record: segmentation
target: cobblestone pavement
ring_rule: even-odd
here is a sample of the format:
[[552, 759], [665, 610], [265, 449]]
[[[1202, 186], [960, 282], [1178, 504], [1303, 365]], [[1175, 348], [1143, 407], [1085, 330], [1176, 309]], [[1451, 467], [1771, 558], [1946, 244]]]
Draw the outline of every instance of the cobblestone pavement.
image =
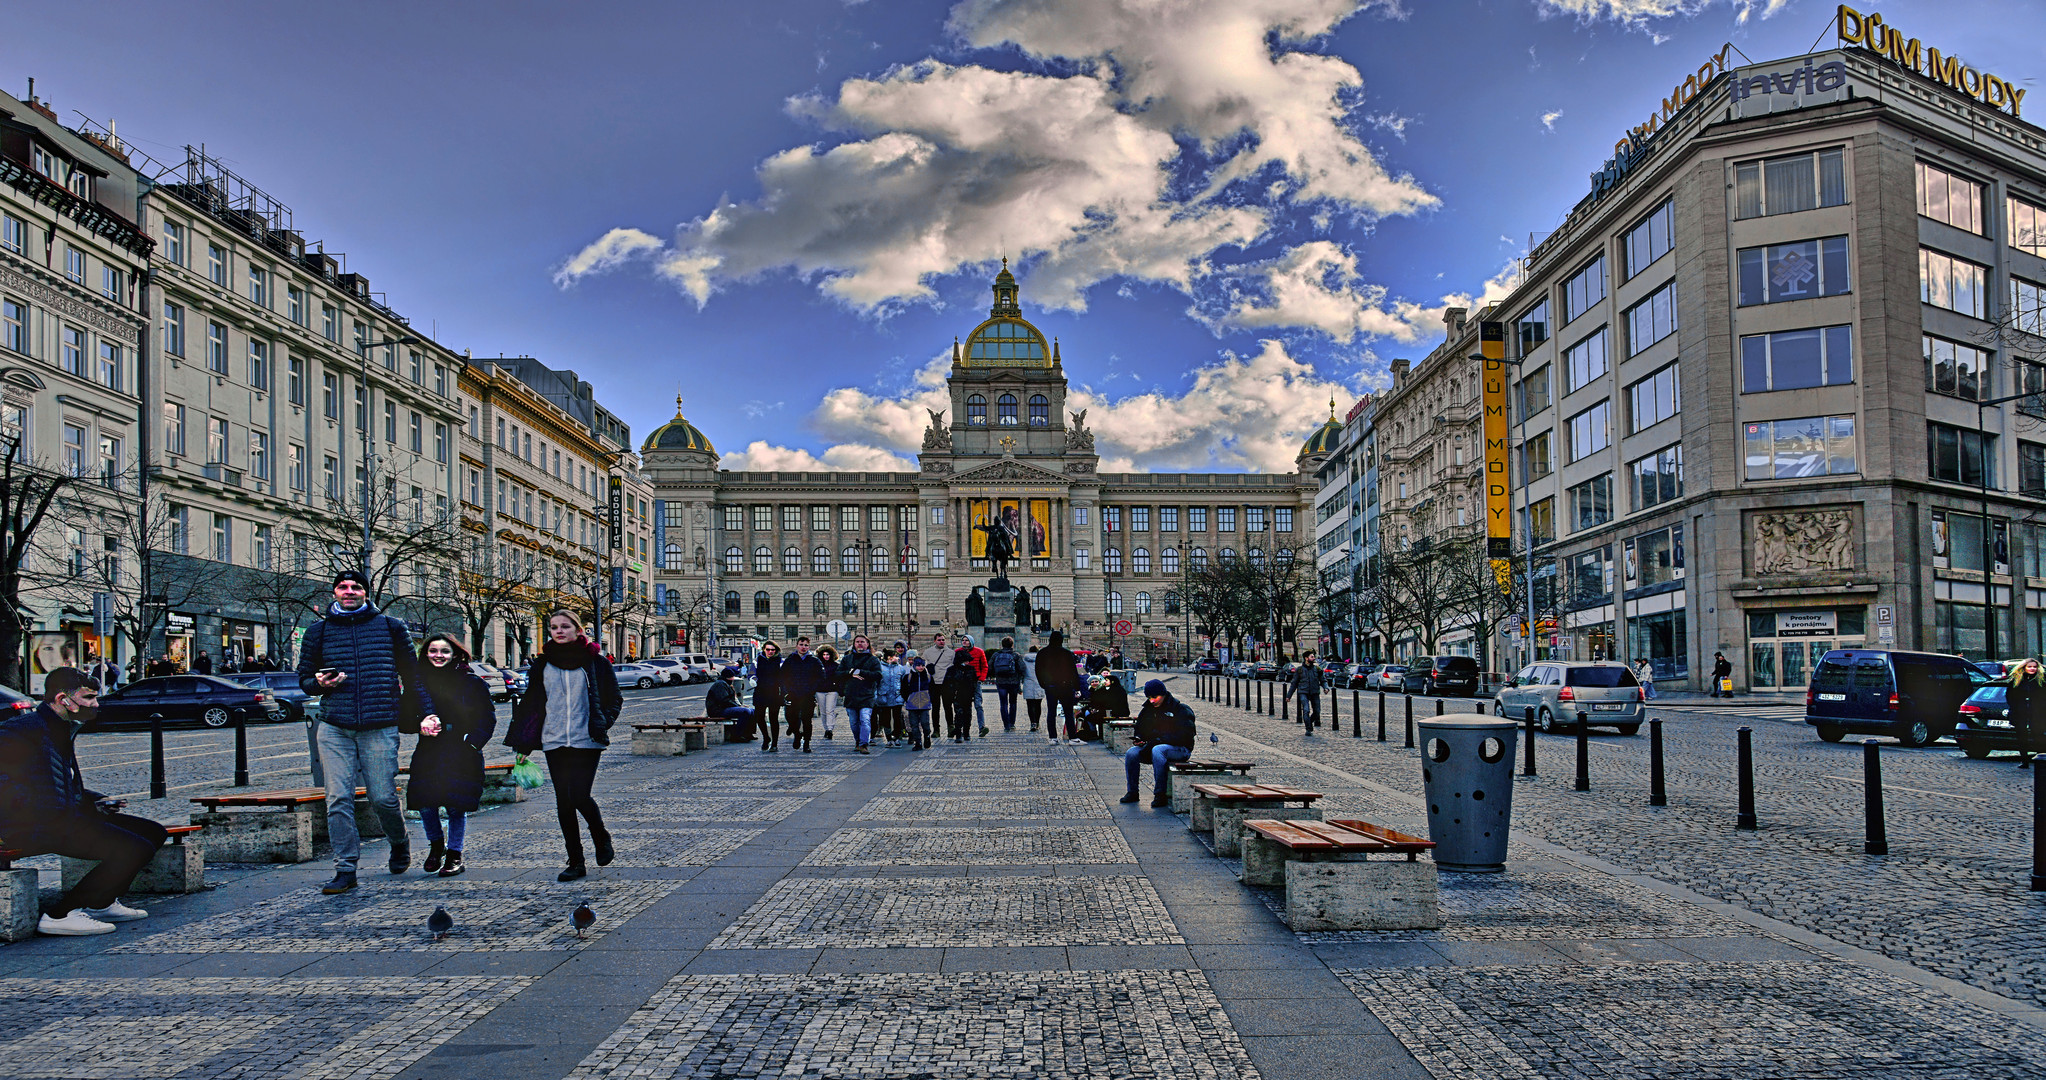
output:
[[[1882, 741], [1889, 856], [1863, 854], [1862, 747], [1822, 743], [1803, 721], [1763, 719], [1787, 710], [1650, 710], [1664, 718], [1668, 808], [1647, 808], [1649, 737], [1595, 734], [1589, 739], [1591, 792], [1573, 792], [1574, 736], [1536, 735], [1538, 777], [1516, 781], [1514, 829], [1821, 934], [2029, 1003], [2046, 1005], [2046, 894], [2029, 893], [2031, 775], [2006, 759], [1970, 762], [1948, 745], [1913, 751]], [[1402, 750], [1403, 716], [1400, 697], [1388, 695], [1389, 742], [1378, 743], [1373, 695], [1363, 695], [1365, 737], [1300, 736], [1298, 724], [1197, 700], [1192, 704], [1210, 729], [1231, 731], [1416, 797], [1421, 789], [1417, 751]], [[1735, 729], [1752, 727], [1760, 830], [1736, 831]], [[1433, 699], [1416, 699], [1417, 720], [1433, 714]], [[1343, 695], [1343, 731], [1350, 731], [1350, 699]], [[1470, 702], [1451, 701], [1451, 711], [1469, 710]], [[1418, 814], [1404, 820], [1425, 829]]]
[[[1820, 901], [1835, 884], [1796, 880], [1778, 861], [1818, 861], [1787, 797], [1764, 798], [1766, 830], [1737, 838], [1720, 818], [1730, 797], [1700, 780], [1722, 765], [1733, 717], [1672, 721], [1672, 775], [1692, 785], [1669, 811], [1648, 814], [1624, 785], [1641, 740], [1595, 739], [1600, 791], [1570, 795], [1562, 739], [1543, 739], [1543, 777], [1513, 785], [1523, 828], [1503, 875], [1442, 875], [1441, 930], [1296, 934], [1283, 925], [1283, 891], [1249, 888], [1170, 812], [1121, 803], [1122, 763], [1095, 744], [1064, 747], [1023, 732], [862, 757], [838, 739], [805, 756], [720, 745], [681, 757], [607, 754], [595, 784], [619, 857], [564, 885], [550, 788], [471, 819], [466, 876], [384, 875], [382, 842], [366, 844], [361, 887], [339, 898], [317, 893], [328, 867], [208, 867], [219, 887], [195, 896], [146, 898], [152, 917], [102, 938], [43, 938], [0, 947], [0, 1074], [54, 1077], [386, 1076], [408, 1080], [558, 1080], [562, 1077], [1227, 1077], [1245, 1080], [1464, 1080], [1470, 1078], [2046, 1077], [2046, 1014], [1936, 977], [1937, 962], [1877, 960], [1730, 906], [1699, 903], [1651, 877], [1612, 875], [1541, 839], [1603, 855], [1624, 850], [1708, 878], [1753, 851], [1758, 892], [1777, 897], [1781, 878]], [[1323, 811], [1425, 833], [1415, 753], [1369, 740], [1301, 738], [1288, 725], [1193, 701], [1218, 755], [1256, 762], [1258, 779], [1320, 789]], [[1794, 767], [1801, 730], [1776, 723], [1762, 786], [1825, 807], [1858, 800], [1851, 753]], [[1963, 788], [1947, 755], [1897, 753], [1891, 783], [1994, 803], [1997, 780]], [[1913, 852], [1942, 818], [1893, 817], [1893, 844]], [[423, 928], [436, 905], [453, 915], [455, 932], [437, 942]], [[640, 718], [679, 714], [674, 704], [639, 697]], [[568, 914], [586, 901], [598, 921], [578, 937]], [[1954, 837], [2015, 826], [1951, 823]]]

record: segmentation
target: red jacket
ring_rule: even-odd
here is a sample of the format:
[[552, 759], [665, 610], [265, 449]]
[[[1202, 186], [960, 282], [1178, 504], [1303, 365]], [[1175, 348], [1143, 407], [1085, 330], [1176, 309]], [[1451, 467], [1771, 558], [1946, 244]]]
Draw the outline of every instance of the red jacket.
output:
[[971, 648], [971, 662], [979, 679], [985, 681], [988, 676], [988, 666], [986, 654], [981, 648], [976, 646]]

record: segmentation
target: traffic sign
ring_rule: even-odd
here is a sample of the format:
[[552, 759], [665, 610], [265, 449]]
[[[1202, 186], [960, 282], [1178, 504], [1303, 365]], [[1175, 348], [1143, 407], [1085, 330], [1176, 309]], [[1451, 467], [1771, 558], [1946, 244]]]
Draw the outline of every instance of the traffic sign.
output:
[[1116, 621], [1113, 627], [1114, 633], [1118, 636], [1129, 636], [1133, 631], [1133, 626], [1132, 622], [1126, 619], [1121, 619]]
[[850, 627], [844, 620], [834, 619], [826, 624], [826, 632], [835, 640], [846, 640], [850, 632]]

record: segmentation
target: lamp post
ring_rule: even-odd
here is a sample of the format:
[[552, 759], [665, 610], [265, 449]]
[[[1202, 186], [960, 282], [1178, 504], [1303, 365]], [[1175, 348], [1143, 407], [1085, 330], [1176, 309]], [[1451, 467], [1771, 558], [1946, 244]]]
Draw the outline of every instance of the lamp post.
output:
[[1999, 650], [1994, 586], [1995, 564], [1993, 548], [1993, 527], [1989, 500], [1991, 463], [1986, 435], [1985, 410], [1989, 407], [2040, 395], [2037, 391], [2012, 394], [1977, 401], [1978, 477], [1980, 482], [1982, 514], [1981, 552], [1983, 557], [1985, 633], [1985, 659], [1992, 659], [2001, 654]]
[[374, 451], [373, 446], [373, 402], [370, 387], [369, 354], [376, 348], [418, 344], [420, 339], [410, 334], [376, 342], [358, 339], [357, 344], [361, 366], [362, 411], [360, 428], [362, 437], [361, 466], [364, 475], [360, 493], [363, 537], [360, 559], [360, 569], [366, 578], [372, 578], [373, 530], [372, 496]]

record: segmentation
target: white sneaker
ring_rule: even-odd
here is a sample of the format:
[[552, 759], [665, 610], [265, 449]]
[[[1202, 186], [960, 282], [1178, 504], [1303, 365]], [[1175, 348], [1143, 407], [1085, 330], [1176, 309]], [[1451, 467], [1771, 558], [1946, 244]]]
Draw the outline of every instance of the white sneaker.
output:
[[53, 936], [89, 936], [114, 932], [116, 928], [113, 924], [95, 919], [86, 914], [86, 909], [81, 908], [72, 911], [60, 918], [45, 914], [41, 916], [38, 925], [38, 933]]
[[1068, 745], [1082, 745], [1083, 740], [1076, 738], [1068, 740]]
[[117, 899], [106, 907], [98, 909], [90, 908], [80, 909], [92, 918], [109, 923], [118, 923], [142, 920], [148, 917], [147, 911], [125, 905]]

